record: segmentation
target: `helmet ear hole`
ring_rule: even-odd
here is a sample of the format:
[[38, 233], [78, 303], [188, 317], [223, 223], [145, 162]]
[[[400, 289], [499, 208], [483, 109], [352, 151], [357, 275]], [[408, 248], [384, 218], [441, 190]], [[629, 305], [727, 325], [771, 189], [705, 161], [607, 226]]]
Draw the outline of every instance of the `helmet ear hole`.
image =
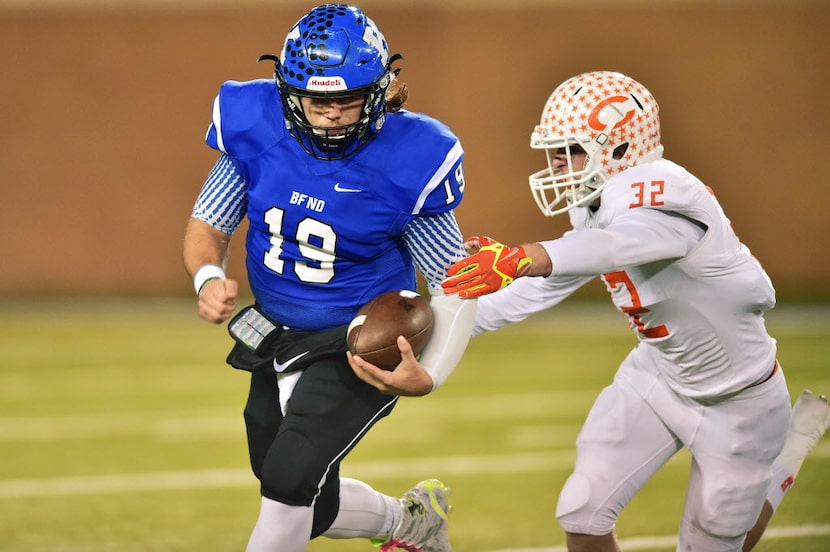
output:
[[629, 147], [629, 143], [626, 142], [618, 146], [614, 149], [612, 153], [612, 157], [616, 160], [620, 160], [624, 156], [627, 151]]

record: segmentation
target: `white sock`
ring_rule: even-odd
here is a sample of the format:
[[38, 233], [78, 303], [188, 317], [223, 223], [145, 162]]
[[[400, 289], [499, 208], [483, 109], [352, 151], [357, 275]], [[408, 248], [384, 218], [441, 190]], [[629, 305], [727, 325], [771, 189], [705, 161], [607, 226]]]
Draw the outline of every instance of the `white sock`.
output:
[[795, 403], [785, 445], [779, 455], [775, 460], [771, 469], [773, 478], [767, 493], [767, 499], [775, 510], [781, 502], [785, 494], [794, 483], [796, 477], [805, 459], [816, 446], [830, 423], [830, 411], [825, 398], [816, 396], [808, 390], [804, 390]]
[[791, 488], [794, 482], [795, 476], [790, 470], [779, 464], [774, 463], [772, 467], [772, 480], [767, 492], [766, 499], [772, 507], [773, 512], [775, 512], [789, 489]]
[[335, 539], [358, 538], [376, 538], [389, 535], [400, 520], [400, 501], [396, 498], [390, 497], [376, 491], [366, 483], [353, 479], [341, 477], [340, 484], [340, 506], [337, 517], [323, 536]]
[[310, 538], [313, 521], [313, 508], [303, 506], [291, 506], [263, 497], [259, 517], [247, 545], [246, 552], [301, 552], [305, 551]]

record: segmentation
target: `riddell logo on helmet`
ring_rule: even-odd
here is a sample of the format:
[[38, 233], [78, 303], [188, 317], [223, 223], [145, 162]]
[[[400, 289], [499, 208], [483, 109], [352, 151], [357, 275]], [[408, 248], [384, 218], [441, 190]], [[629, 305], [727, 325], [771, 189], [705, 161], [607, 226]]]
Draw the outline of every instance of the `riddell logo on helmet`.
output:
[[323, 78], [319, 77], [311, 77], [308, 82], [308, 90], [315, 90], [325, 91], [336, 90], [343, 90], [348, 89], [344, 79], [340, 77], [327, 77]]

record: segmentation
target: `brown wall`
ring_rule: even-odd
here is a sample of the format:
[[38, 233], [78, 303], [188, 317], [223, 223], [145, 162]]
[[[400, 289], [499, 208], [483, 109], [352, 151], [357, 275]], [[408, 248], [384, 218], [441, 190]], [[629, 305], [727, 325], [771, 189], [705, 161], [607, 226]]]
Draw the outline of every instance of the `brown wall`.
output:
[[[401, 78], [411, 86], [410, 108], [436, 116], [451, 125], [465, 145], [468, 194], [457, 214], [465, 234], [485, 233], [509, 242], [549, 238], [565, 230], [565, 218], [544, 219], [527, 191], [527, 175], [543, 166], [542, 154], [528, 149], [529, 136], [547, 96], [559, 82], [578, 72], [600, 69], [620, 70], [647, 84], [661, 105], [666, 157], [685, 165], [715, 189], [739, 234], [769, 270], [781, 297], [829, 298], [830, 256], [827, 252], [829, 187], [823, 176], [830, 157], [828, 89], [830, 82], [830, 4], [822, 2], [783, 5], [749, 1], [726, 9], [709, 3], [652, 8], [643, 5], [524, 2], [486, 3], [396, 2], [374, 2], [366, 9], [384, 31], [394, 50], [405, 54]], [[272, 68], [254, 63], [261, 53], [278, 53], [286, 31], [314, 2], [273, 2], [274, 7], [34, 11], [0, 9], [0, 58], [3, 62], [0, 113], [0, 233], [0, 295], [47, 293], [186, 293], [191, 289], [180, 263], [182, 233], [194, 198], [216, 156], [202, 143], [214, 94], [222, 80], [268, 77]], [[242, 243], [239, 239], [232, 251], [232, 271], [242, 277]]]

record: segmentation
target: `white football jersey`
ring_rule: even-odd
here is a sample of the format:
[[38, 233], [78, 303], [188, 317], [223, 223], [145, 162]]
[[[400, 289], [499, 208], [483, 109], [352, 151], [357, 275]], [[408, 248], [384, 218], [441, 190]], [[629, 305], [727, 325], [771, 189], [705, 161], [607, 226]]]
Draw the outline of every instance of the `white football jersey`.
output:
[[548, 278], [521, 278], [503, 290], [480, 298], [475, 333], [495, 329], [557, 304], [594, 276], [601, 275], [617, 308], [625, 313], [641, 344], [631, 353], [635, 362], [655, 363], [678, 394], [700, 399], [720, 397], [740, 390], [769, 375], [776, 358], [775, 340], [766, 332], [763, 313], [775, 305], [775, 291], [768, 276], [746, 246], [740, 242], [712, 191], [679, 165], [663, 159], [625, 170], [608, 181], [603, 190], [599, 209], [579, 208], [570, 211], [573, 229], [558, 239], [542, 243], [551, 258], [554, 273]]

